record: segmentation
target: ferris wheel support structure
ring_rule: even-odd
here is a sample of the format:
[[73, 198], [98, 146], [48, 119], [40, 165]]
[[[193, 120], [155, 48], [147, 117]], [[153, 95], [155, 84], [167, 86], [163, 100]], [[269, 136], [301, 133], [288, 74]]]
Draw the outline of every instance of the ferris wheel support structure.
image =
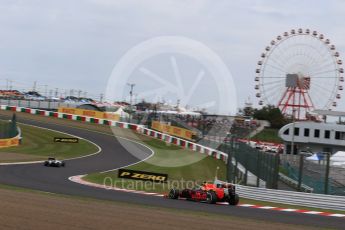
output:
[[278, 106], [284, 115], [285, 114], [289, 111], [286, 110], [290, 107], [296, 112], [295, 117], [299, 120], [303, 119], [302, 118], [301, 116], [303, 112], [302, 110], [309, 111], [315, 109], [311, 99], [307, 91], [307, 90], [299, 88], [300, 87], [289, 87], [285, 92], [279, 102]]

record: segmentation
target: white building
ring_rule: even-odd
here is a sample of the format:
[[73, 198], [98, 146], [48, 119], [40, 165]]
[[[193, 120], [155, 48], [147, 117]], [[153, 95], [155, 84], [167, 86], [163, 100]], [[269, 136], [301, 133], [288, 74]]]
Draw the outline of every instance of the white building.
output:
[[294, 142], [294, 154], [297, 154], [301, 151], [322, 152], [329, 152], [333, 154], [338, 151], [345, 151], [345, 124], [341, 122], [341, 117], [345, 117], [345, 112], [325, 111], [318, 111], [318, 114], [325, 116], [334, 116], [339, 117], [340, 122], [336, 123], [326, 123], [306, 121], [302, 121], [288, 124], [283, 127], [279, 130], [279, 136], [283, 139], [285, 146], [284, 153], [291, 154], [291, 143]]

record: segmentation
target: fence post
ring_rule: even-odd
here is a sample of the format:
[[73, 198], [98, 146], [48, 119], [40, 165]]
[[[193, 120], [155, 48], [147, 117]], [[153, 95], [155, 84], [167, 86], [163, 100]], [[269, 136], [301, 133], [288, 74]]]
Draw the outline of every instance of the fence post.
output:
[[273, 187], [274, 189], [278, 189], [279, 172], [280, 158], [279, 153], [278, 153], [274, 155], [274, 160], [273, 177]]
[[236, 179], [238, 175], [238, 170], [237, 155], [236, 156], [237, 151], [235, 151], [235, 144], [234, 137], [232, 134], [231, 139], [231, 164], [232, 162], [232, 158], [235, 158], [235, 165], [232, 164], [232, 181], [233, 183], [237, 183]]
[[245, 168], [244, 181], [244, 185], [247, 185], [248, 173], [248, 160], [250, 153], [249, 155], [247, 151], [245, 154], [244, 152], [245, 156]]
[[299, 168], [298, 183], [298, 191], [301, 191], [302, 183], [303, 172], [304, 162], [304, 158], [303, 154], [300, 154], [299, 164]]
[[11, 121], [9, 128], [10, 128], [9, 131], [8, 136], [9, 134], [10, 139], [11, 138], [17, 135], [18, 131], [17, 130], [16, 119], [17, 121], [16, 116], [16, 115], [17, 114], [13, 113]]
[[234, 172], [235, 170], [234, 177], [234, 182], [238, 183], [238, 181], [236, 181], [238, 178], [238, 158], [237, 154], [238, 154], [236, 150], [235, 151], [235, 147], [234, 149], [235, 167]]
[[257, 154], [257, 174], [256, 187], [259, 187], [260, 185], [260, 173], [261, 157], [260, 152], [255, 153]]
[[272, 187], [272, 154], [267, 154], [268, 157], [266, 158], [268, 159], [267, 162], [267, 166], [266, 171], [268, 172], [267, 177], [268, 188], [272, 189], [273, 185]]
[[329, 190], [328, 192], [329, 188], [329, 179], [330, 163], [330, 155], [331, 155], [328, 151], [326, 154], [326, 167], [325, 178], [324, 193], [327, 194], [328, 194]]
[[228, 182], [229, 182], [233, 183], [232, 176], [233, 172], [232, 161], [232, 151], [230, 147], [232, 147], [227, 144], [226, 145], [226, 153], [228, 154], [227, 163], [227, 178]]

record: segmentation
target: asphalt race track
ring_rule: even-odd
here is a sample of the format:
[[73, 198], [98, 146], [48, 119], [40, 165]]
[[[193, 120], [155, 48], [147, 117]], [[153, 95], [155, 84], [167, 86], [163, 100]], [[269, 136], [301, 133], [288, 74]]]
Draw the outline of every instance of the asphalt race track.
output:
[[[89, 140], [99, 145], [103, 149], [99, 154], [84, 158], [67, 161], [65, 168], [44, 167], [41, 163], [37, 164], [13, 165], [0, 166], [0, 183], [44, 191], [54, 193], [82, 196], [106, 200], [110, 200], [170, 208], [216, 213], [245, 218], [257, 219], [292, 224], [299, 224], [316, 227], [343, 228], [345, 223], [344, 218], [330, 217], [276, 211], [270, 210], [261, 210], [242, 207], [227, 206], [221, 205], [211, 205], [200, 203], [177, 200], [171, 200], [158, 197], [95, 188], [75, 183], [68, 180], [69, 176], [80, 175], [108, 170], [134, 163], [138, 161], [135, 157], [128, 153], [118, 142], [115, 137], [99, 133], [61, 125], [42, 123], [34, 121], [22, 119], [18, 115], [18, 121], [24, 123], [39, 126], [76, 135]], [[152, 152], [143, 146], [138, 145], [139, 149], [149, 156]], [[11, 117], [0, 116], [0, 118], [8, 119]]]

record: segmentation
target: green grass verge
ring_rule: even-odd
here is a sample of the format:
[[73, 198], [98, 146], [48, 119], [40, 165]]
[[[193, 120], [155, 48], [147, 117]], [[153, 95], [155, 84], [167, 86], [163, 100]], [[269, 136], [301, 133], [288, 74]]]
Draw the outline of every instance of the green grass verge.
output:
[[[20, 146], [0, 149], [0, 160], [2, 152], [8, 154], [9, 153], [13, 153], [13, 159], [9, 158], [1, 162], [14, 162], [17, 160], [23, 161], [27, 160], [31, 160], [46, 159], [49, 155], [60, 159], [74, 158], [75, 157], [83, 156], [97, 152], [98, 150], [97, 146], [85, 140], [79, 140], [79, 143], [56, 143], [53, 141], [54, 137], [71, 137], [70, 135], [64, 134], [57, 132], [31, 126], [20, 124], [21, 129], [23, 138]], [[20, 155], [19, 159], [16, 158]], [[27, 156], [27, 159], [24, 158]]]
[[164, 142], [154, 139], [142, 141], [155, 152], [154, 156], [144, 162], [128, 167], [126, 169], [168, 174], [168, 182], [163, 184], [124, 179], [117, 177], [117, 171], [113, 171], [105, 173], [95, 173], [87, 175], [84, 179], [91, 182], [101, 184], [105, 183], [110, 186], [114, 186], [122, 188], [139, 190], [151, 192], [166, 193], [172, 186], [177, 187], [192, 186], [196, 183], [201, 183], [204, 181], [213, 181], [218, 167], [218, 178], [225, 181], [226, 173], [226, 168], [225, 163], [220, 160], [217, 160], [204, 154], [184, 149], [174, 145], [168, 145]]
[[[19, 187], [10, 185], [0, 184], [0, 189], [12, 190], [13, 191], [33, 193], [45, 195], [49, 196], [66, 198], [87, 201], [93, 201], [105, 203], [117, 203], [125, 205], [148, 207], [152, 207], [152, 206], [145, 205], [141, 204], [127, 203], [119, 201], [105, 200], [96, 199], [88, 197], [75, 195], [68, 195], [64, 194], [52, 193], [42, 191]], [[245, 204], [250, 204], [264, 206], [268, 206], [282, 208], [289, 208], [294, 209], [314, 211], [334, 213], [341, 214], [345, 214], [345, 211], [336, 210], [322, 209], [308, 207], [302, 206], [291, 205], [278, 203], [269, 202], [254, 200], [250, 199], [240, 198], [240, 203]], [[212, 215], [210, 216], [216, 215], [211, 213], [207, 213], [207, 215]], [[159, 207], [154, 207], [152, 208], [158, 209], [162, 209]], [[173, 209], [166, 209], [169, 210], [175, 210]], [[184, 210], [184, 211], [188, 212], [189, 211]], [[178, 211], [181, 212], [181, 210]]]
[[264, 130], [263, 130], [259, 133], [252, 137], [253, 140], [256, 140], [270, 142], [279, 143], [283, 143], [282, 139], [278, 136], [278, 129], [265, 128]]
[[[19, 187], [4, 185], [0, 184], [0, 189], [13, 191], [23, 196], [27, 193], [35, 194], [43, 198], [48, 197], [56, 198], [61, 199], [62, 203], [66, 199], [73, 201], [86, 202], [92, 204], [116, 205], [125, 206], [131, 208], [140, 208], [144, 211], [148, 212], [153, 211], [158, 211], [165, 212], [173, 214], [180, 214], [187, 215], [191, 217], [208, 218], [213, 218], [209, 220], [212, 221], [224, 220], [224, 217], [226, 220], [243, 221], [250, 222], [254, 221], [258, 225], [265, 223], [270, 223], [267, 221], [256, 219], [237, 217], [220, 213], [216, 213], [200, 211], [182, 209], [174, 208], [169, 208], [136, 203], [132, 202], [128, 202], [109, 200], [105, 200], [97, 199], [89, 197], [74, 195], [57, 194], [53, 193], [45, 192], [37, 190], [33, 190]], [[279, 227], [290, 226], [298, 226], [296, 225], [285, 225], [281, 226]]]

